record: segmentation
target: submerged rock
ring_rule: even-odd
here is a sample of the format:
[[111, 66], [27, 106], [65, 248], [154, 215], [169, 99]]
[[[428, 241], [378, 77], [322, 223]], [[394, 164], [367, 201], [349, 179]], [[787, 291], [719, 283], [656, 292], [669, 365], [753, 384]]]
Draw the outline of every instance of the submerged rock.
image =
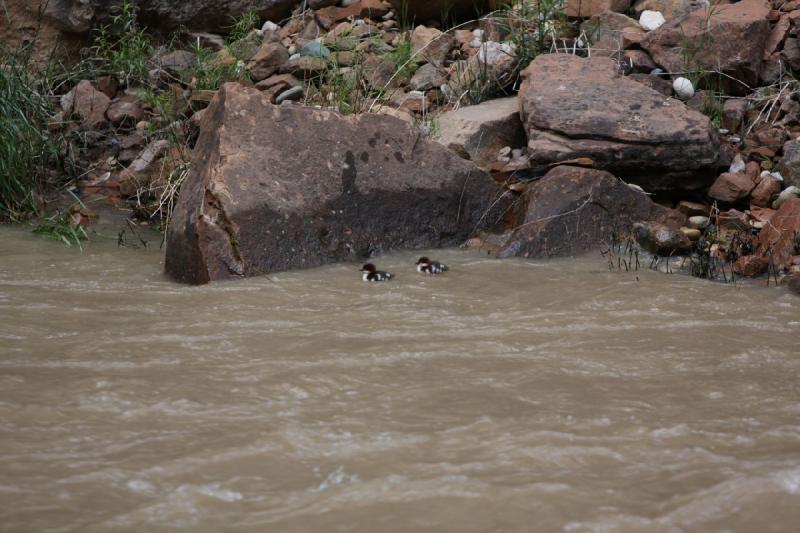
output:
[[682, 255], [690, 252], [692, 247], [692, 242], [688, 235], [681, 231], [656, 222], [643, 222], [634, 224], [634, 235], [639, 245], [646, 250], [656, 255], [665, 257], [677, 255]]
[[498, 190], [488, 175], [439, 144], [426, 138], [401, 120], [383, 115], [344, 116], [332, 111], [270, 104], [268, 96], [237, 84], [225, 84], [207, 111], [193, 157], [192, 171], [184, 185], [167, 236], [166, 273], [181, 281], [199, 283], [357, 259], [391, 248], [428, 248], [460, 244], [485, 220], [495, 220], [497, 214], [485, 216]]
[[616, 65], [611, 59], [599, 57], [582, 58], [568, 54], [539, 55], [523, 73], [524, 79], [519, 94], [523, 121], [528, 137], [528, 147], [535, 163], [545, 164], [582, 157], [591, 157], [598, 167], [609, 170], [642, 187], [649, 192], [699, 189], [707, 185], [713, 177], [708, 172], [717, 165], [719, 142], [708, 117], [640, 83], [618, 75]]
[[500, 256], [545, 257], [577, 254], [619, 241], [630, 235], [634, 223], [643, 220], [657, 220], [677, 229], [685, 218], [677, 212], [654, 203], [647, 195], [632, 188], [608, 172], [600, 170], [569, 166], [559, 166], [549, 171], [540, 181], [531, 186], [524, 195], [528, 206], [523, 224], [517, 227], [502, 249]]

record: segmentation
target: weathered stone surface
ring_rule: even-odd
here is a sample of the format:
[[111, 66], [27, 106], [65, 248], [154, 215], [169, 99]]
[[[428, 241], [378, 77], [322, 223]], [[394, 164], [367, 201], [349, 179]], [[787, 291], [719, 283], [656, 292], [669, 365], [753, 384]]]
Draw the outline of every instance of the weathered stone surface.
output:
[[447, 82], [447, 78], [440, 68], [430, 63], [427, 63], [418, 68], [412, 77], [409, 83], [409, 88], [413, 90], [420, 90], [425, 91], [440, 87]]
[[519, 93], [523, 122], [529, 139], [528, 146], [534, 162], [543, 164], [583, 157], [592, 157], [597, 167], [611, 170], [650, 191], [702, 188], [710, 181], [707, 171], [716, 166], [719, 144], [708, 117], [627, 77], [618, 77], [614, 61], [602, 57], [582, 58], [567, 54], [539, 55], [523, 73], [524, 79]]
[[343, 116], [331, 111], [292, 106], [273, 106], [261, 92], [235, 84], [225, 84], [208, 109], [194, 154], [191, 174], [185, 183], [167, 237], [166, 272], [178, 280], [197, 283], [358, 259], [391, 248], [426, 248], [461, 243], [478, 225], [497, 191], [489, 176], [440, 145], [425, 138], [401, 120], [382, 115]]
[[786, 186], [800, 186], [800, 141], [796, 140], [792, 140], [785, 143], [783, 147], [783, 156], [779, 161], [777, 165], [777, 169], [784, 178]]
[[499, 150], [506, 146], [520, 147], [525, 145], [525, 135], [519, 115], [519, 104], [516, 97], [508, 97], [484, 102], [474, 106], [463, 107], [458, 110], [444, 113], [438, 117], [439, 129], [438, 141], [454, 150], [462, 156], [473, 161], [481, 168], [488, 168], [496, 159]]
[[340, 22], [352, 17], [367, 18], [374, 20], [378, 20], [389, 12], [390, 8], [389, 4], [380, 0], [359, 0], [358, 2], [342, 7], [337, 7], [333, 6], [320, 9], [315, 12], [316, 21], [322, 28], [327, 29], [333, 27], [335, 23]]
[[623, 51], [621, 62], [621, 68], [627, 73], [636, 73], [649, 74], [656, 66], [650, 55], [641, 50], [635, 49]]
[[800, 273], [796, 273], [789, 276], [785, 281], [786, 284], [790, 292], [794, 293], [795, 295], [800, 296]]
[[770, 6], [767, 0], [743, 0], [734, 4], [709, 7], [694, 11], [686, 17], [674, 20], [649, 33], [640, 45], [649, 52], [656, 62], [670, 72], [683, 72], [694, 69], [714, 70], [719, 69], [724, 75], [718, 78], [720, 85], [730, 94], [745, 94], [758, 83], [767, 39], [770, 33], [769, 15]]
[[709, 206], [701, 203], [693, 202], [683, 200], [685, 201], [680, 201], [676, 209], [687, 217], [700, 216], [707, 217], [709, 213]]
[[664, 17], [668, 21], [682, 17], [698, 7], [699, 3], [695, 0], [636, 0], [633, 4], [632, 10], [637, 20], [641, 15], [642, 12], [647, 10], [660, 12]]
[[770, 207], [781, 191], [782, 187], [782, 182], [772, 175], [765, 175], [751, 193], [751, 203], [756, 206], [761, 207]]
[[726, 203], [732, 203], [745, 198], [752, 192], [756, 185], [750, 177], [742, 173], [732, 173], [728, 172], [720, 175], [709, 190], [708, 194], [710, 198]]
[[[130, 3], [138, 5], [141, 22], [150, 29], [164, 32], [183, 27], [193, 30], [217, 33], [228, 33], [231, 28], [231, 21], [253, 11], [260, 18], [278, 22], [288, 16], [292, 7], [296, 4], [298, 0], [134, 0]], [[95, 2], [99, 11], [98, 16], [101, 22], [106, 22], [110, 16], [118, 10], [121, 0], [111, 0], [103, 2]]]
[[782, 204], [794, 198], [800, 198], [800, 187], [799, 187], [793, 185], [788, 187], [781, 191], [777, 198], [772, 205], [772, 209], [779, 209]]
[[631, 0], [566, 0], [566, 14], [568, 17], [587, 18], [610, 11], [615, 12], [625, 12], [630, 6]]
[[468, 20], [476, 18], [480, 14], [484, 14], [500, 7], [501, 2], [491, 0], [388, 0], [396, 13], [405, 13], [408, 20], [425, 23], [431, 20], [440, 20], [444, 14], [451, 18]]
[[417, 62], [427, 62], [439, 65], [445, 60], [450, 51], [455, 45], [454, 37], [449, 33], [445, 33], [433, 28], [429, 28], [425, 26], [419, 25], [414, 30], [411, 35], [411, 41], [412, 55]]
[[759, 276], [768, 270], [769, 262], [766, 258], [754, 255], [740, 256], [735, 262], [733, 268], [734, 272], [739, 275], [750, 277]]
[[192, 68], [197, 65], [197, 55], [192, 52], [184, 50], [176, 50], [167, 53], [160, 57], [159, 62], [161, 68], [169, 72], [178, 73]]
[[757, 255], [770, 258], [776, 268], [780, 269], [789, 267], [797, 245], [797, 237], [800, 232], [800, 198], [794, 198], [784, 202], [760, 232], [757, 239], [758, 244]]
[[742, 126], [748, 106], [746, 99], [740, 98], [734, 99], [726, 99], [723, 104], [723, 108], [721, 120], [721, 127], [729, 130], [730, 132], [735, 133], [739, 132]]
[[139, 98], [133, 95], [125, 95], [111, 103], [105, 114], [111, 122], [117, 126], [124, 125], [130, 127], [134, 126], [143, 119], [144, 115], [143, 104]]
[[648, 196], [628, 186], [608, 172], [572, 166], [559, 166], [549, 171], [545, 176], [526, 191], [527, 211], [524, 223], [515, 230], [501, 251], [500, 256], [545, 257], [577, 254], [594, 249], [605, 243], [610, 244], [615, 237], [620, 238], [630, 235], [634, 223], [643, 220], [657, 220], [667, 223], [672, 227], [679, 227], [684, 220], [681, 214], [652, 202]]
[[127, 197], [135, 196], [139, 190], [148, 189], [152, 183], [160, 178], [166, 178], [166, 171], [164, 165], [159, 164], [170, 149], [171, 143], [163, 139], [150, 142], [131, 163], [127, 168], [120, 173], [119, 182], [120, 195]]
[[633, 73], [628, 76], [628, 79], [635, 81], [644, 85], [667, 97], [672, 96], [673, 92], [672, 84], [670, 81], [660, 77], [648, 74], [640, 73]]
[[12, 51], [25, 46], [30, 53], [31, 65], [44, 66], [55, 60], [76, 61], [80, 47], [86, 44], [86, 36], [91, 25], [95, 7], [90, 0], [3, 0], [0, 4], [0, 41], [6, 49]]
[[641, 247], [653, 254], [666, 257], [685, 254], [691, 251], [692, 243], [691, 239], [682, 231], [657, 222], [649, 221], [634, 224], [633, 229], [634, 237]]
[[282, 44], [275, 42], [263, 43], [254, 56], [250, 61], [249, 66], [250, 71], [253, 81], [261, 81], [276, 73], [280, 68], [289, 58], [288, 52]]
[[300, 56], [283, 63], [280, 68], [281, 73], [287, 73], [303, 79], [309, 79], [318, 75], [327, 68], [326, 60], [320, 57], [304, 56]]
[[110, 106], [111, 100], [103, 93], [95, 89], [89, 81], [83, 80], [71, 91], [62, 97], [61, 102], [62, 108], [67, 116], [71, 115], [75, 115], [80, 118], [83, 127], [91, 129], [96, 129], [102, 127], [106, 122], [106, 112]]
[[582, 24], [580, 28], [588, 38], [592, 46], [592, 55], [610, 55], [619, 53], [623, 50], [639, 44], [644, 38], [646, 33], [637, 21], [620, 13], [610, 12], [604, 12], [590, 18]]

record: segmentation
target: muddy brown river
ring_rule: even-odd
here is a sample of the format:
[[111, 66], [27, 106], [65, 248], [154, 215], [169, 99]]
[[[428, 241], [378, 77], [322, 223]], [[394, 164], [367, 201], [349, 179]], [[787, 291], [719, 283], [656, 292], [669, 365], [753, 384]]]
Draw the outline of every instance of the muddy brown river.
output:
[[81, 252], [16, 228], [0, 228], [0, 531], [383, 532], [674, 531], [797, 531], [800, 524], [800, 300], [786, 291], [757, 285], [724, 285], [644, 270], [637, 273], [609, 272], [600, 256], [546, 262], [500, 261], [469, 251], [430, 252], [452, 266], [448, 275], [432, 279], [413, 272], [414, 253], [392, 253], [376, 262], [398, 276], [388, 284], [364, 284], [354, 263], [199, 287], [178, 286], [163, 277], [161, 251], [117, 248], [116, 238], [92, 239]]

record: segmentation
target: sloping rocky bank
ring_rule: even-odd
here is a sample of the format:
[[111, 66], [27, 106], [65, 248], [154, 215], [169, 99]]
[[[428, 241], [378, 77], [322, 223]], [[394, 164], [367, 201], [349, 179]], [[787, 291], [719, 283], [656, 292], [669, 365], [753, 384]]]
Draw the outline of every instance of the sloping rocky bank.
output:
[[[226, 2], [143, 0], [134, 4], [139, 23], [164, 34], [183, 26], [178, 46], [153, 48], [145, 81], [116, 72], [64, 87], [52, 130], [81, 133], [91, 139], [79, 152], [86, 171], [76, 183], [84, 198], [100, 195], [112, 202], [134, 202], [141, 212], [150, 201], [171, 219], [167, 240], [167, 271], [175, 278], [196, 283], [363, 257], [396, 247], [434, 247], [468, 243], [508, 256], [537, 257], [571, 254], [635, 242], [645, 251], [684, 262], [694, 274], [712, 279], [766, 275], [789, 282], [800, 269], [800, 86], [791, 73], [800, 68], [800, 3], [781, 0], [751, 0], [711, 5], [680, 0], [593, 2], [570, 0], [551, 8], [523, 1], [503, 10], [487, 4], [474, 14], [459, 3], [456, 27], [447, 28], [428, 3], [397, 5], [379, 0], [294, 2], [285, 0]], [[70, 41], [92, 38], [88, 28], [118, 16], [120, 3], [96, 4], [86, 0], [63, 1], [45, 10], [44, 25]], [[13, 17], [29, 16], [32, 8], [11, 2]], [[252, 28], [222, 22], [247, 15]]]

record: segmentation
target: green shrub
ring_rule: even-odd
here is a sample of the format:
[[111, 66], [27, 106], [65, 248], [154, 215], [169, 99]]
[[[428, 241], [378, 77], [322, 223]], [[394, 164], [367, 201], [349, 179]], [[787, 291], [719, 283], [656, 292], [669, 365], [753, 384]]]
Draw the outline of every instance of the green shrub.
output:
[[91, 60], [97, 62], [96, 67], [99, 73], [113, 75], [127, 85], [146, 83], [153, 55], [155, 49], [151, 37], [138, 25], [135, 6], [126, 1], [122, 4], [120, 14], [113, 18], [113, 30], [107, 26], [102, 26], [96, 30], [93, 39]]
[[14, 54], [0, 51], [0, 219], [18, 220], [37, 210], [36, 193], [41, 190], [49, 163], [57, 156], [57, 150], [49, 135], [48, 120], [53, 110], [41, 80], [30, 73], [28, 57], [25, 52]]

